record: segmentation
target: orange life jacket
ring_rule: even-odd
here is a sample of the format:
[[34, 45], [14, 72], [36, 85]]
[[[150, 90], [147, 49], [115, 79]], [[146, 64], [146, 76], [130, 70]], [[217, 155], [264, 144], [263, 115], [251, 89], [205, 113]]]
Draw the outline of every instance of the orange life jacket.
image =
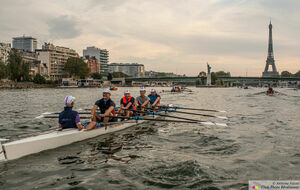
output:
[[112, 112], [113, 116], [116, 116], [116, 112], [114, 108]]
[[[125, 96], [121, 99], [123, 99], [123, 103], [127, 104], [127, 100]], [[136, 106], [134, 101], [132, 104], [134, 110], [136, 110]], [[131, 102], [129, 101], [133, 98], [132, 97], [131, 95], [128, 99], [128, 102]]]

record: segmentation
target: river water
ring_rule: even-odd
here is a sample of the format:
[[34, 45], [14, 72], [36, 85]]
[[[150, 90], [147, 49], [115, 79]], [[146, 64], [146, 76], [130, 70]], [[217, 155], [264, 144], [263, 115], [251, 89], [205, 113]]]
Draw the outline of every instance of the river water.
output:
[[[163, 123], [155, 122], [145, 123], [115, 134], [91, 139], [52, 150], [46, 151], [8, 162], [0, 162], [0, 190], [13, 189], [118, 189], [203, 189], [207, 190], [228, 189], [248, 189], [248, 180], [300, 180], [300, 92], [289, 89], [274, 89], [279, 93], [274, 96], [267, 96], [261, 92], [266, 89], [258, 88], [251, 88], [247, 90], [234, 88], [210, 88], [192, 88], [194, 93], [173, 94], [167, 93], [161, 93], [163, 104], [171, 103], [178, 106], [226, 110], [226, 114], [221, 113], [217, 115], [227, 115], [229, 120], [211, 120], [221, 122], [227, 122], [228, 127], [204, 126], [197, 124]], [[72, 95], [76, 97], [75, 109], [84, 108], [91, 108], [95, 101], [101, 97], [102, 89], [28, 89], [24, 90], [0, 90], [0, 138], [17, 139], [44, 131], [57, 125], [57, 119], [33, 119], [40, 114], [49, 111], [61, 111], [63, 107], [63, 100], [66, 95]], [[120, 87], [119, 91], [113, 93], [112, 99], [118, 104], [124, 89]], [[204, 120], [208, 120], [199, 116], [177, 115]], [[130, 88], [134, 96], [138, 94], [138, 88]], [[157, 88], [160, 91], [168, 88]]]

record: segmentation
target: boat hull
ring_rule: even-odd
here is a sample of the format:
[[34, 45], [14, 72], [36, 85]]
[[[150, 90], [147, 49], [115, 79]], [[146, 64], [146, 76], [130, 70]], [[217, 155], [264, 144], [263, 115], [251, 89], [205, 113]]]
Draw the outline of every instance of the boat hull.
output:
[[[0, 145], [0, 152], [2, 147], [5, 152], [5, 156], [0, 157], [0, 160], [11, 160], [21, 158], [21, 157], [40, 152], [46, 150], [52, 149], [63, 146], [68, 145], [72, 143], [77, 142], [84, 140], [111, 133], [123, 130], [130, 127], [136, 125], [136, 123], [121, 123], [105, 127], [101, 127], [96, 129], [90, 130], [85, 130], [79, 131], [76, 129], [68, 129], [61, 131], [49, 131], [45, 134], [40, 135], [26, 138], [11, 142]], [[146, 121], [139, 121], [140, 124]]]

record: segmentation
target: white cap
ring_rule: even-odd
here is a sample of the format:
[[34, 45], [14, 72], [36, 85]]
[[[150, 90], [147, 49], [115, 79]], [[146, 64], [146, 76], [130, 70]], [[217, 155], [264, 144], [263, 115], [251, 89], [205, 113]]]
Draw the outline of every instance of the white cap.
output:
[[124, 89], [124, 94], [130, 94], [130, 92], [127, 88], [125, 91]]
[[140, 91], [146, 91], [146, 90], [143, 86], [142, 88], [141, 86]]
[[66, 96], [64, 100], [64, 103], [67, 104], [72, 104], [72, 102], [74, 102], [76, 98], [72, 96]]
[[151, 92], [155, 92], [157, 91], [153, 88], [149, 91]]
[[107, 93], [111, 94], [111, 91], [108, 89], [104, 89], [103, 93]]

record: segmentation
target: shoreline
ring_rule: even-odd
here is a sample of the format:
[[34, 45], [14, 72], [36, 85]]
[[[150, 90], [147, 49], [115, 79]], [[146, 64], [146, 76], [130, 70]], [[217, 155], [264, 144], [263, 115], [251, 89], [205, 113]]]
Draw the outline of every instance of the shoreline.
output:
[[7, 82], [0, 82], [0, 90], [3, 89], [22, 89], [39, 88], [55, 88], [58, 86], [55, 84], [38, 84], [31, 82], [14, 82], [11, 81]]

